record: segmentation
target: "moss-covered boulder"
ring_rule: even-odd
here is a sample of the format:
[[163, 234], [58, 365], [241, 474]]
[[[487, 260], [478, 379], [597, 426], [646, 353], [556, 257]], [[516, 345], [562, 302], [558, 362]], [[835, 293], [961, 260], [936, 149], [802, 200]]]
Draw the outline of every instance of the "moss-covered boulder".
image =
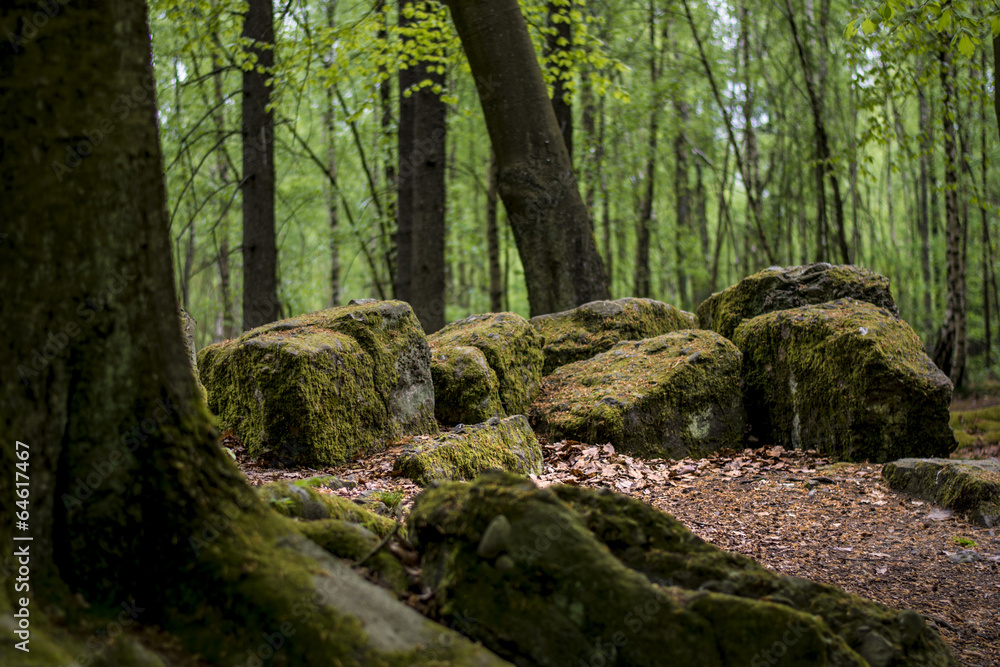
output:
[[257, 487], [256, 491], [263, 500], [280, 514], [289, 518], [311, 521], [333, 519], [362, 526], [379, 537], [385, 537], [394, 530], [395, 524], [392, 520], [363, 507], [349, 499], [336, 495], [325, 493], [318, 493], [308, 479], [294, 482], [284, 481], [273, 482]]
[[501, 420], [494, 418], [485, 423], [459, 426], [451, 432], [442, 434], [432, 439], [424, 438], [415, 442], [395, 461], [394, 468], [420, 485], [425, 486], [432, 480], [470, 480], [487, 469], [498, 469], [525, 475], [541, 473], [543, 459], [541, 448], [526, 418], [520, 414]]
[[338, 465], [367, 452], [380, 451], [390, 442], [406, 434], [435, 433], [433, 386], [430, 373], [430, 351], [419, 323], [408, 303], [367, 300], [257, 327], [238, 338], [201, 349], [198, 361], [201, 378], [209, 393], [209, 408], [218, 416], [223, 428], [233, 429], [254, 457], [266, 456], [282, 464], [315, 465]]
[[531, 407], [530, 417], [537, 429], [552, 440], [569, 438], [595, 444], [612, 443], [619, 451], [637, 456], [670, 458], [699, 457], [722, 448], [740, 446], [745, 427], [745, 418], [740, 390], [741, 353], [731, 342], [710, 331], [683, 330], [641, 341], [625, 341], [590, 359], [563, 366], [544, 379], [542, 392]]
[[514, 313], [507, 312], [474, 315], [452, 323], [427, 338], [435, 354], [443, 354], [449, 348], [460, 346], [474, 347], [481, 351], [490, 368], [496, 373], [500, 401], [505, 415], [525, 414], [531, 402], [539, 390], [543, 363], [542, 338], [524, 318]]
[[533, 317], [529, 322], [544, 336], [545, 342], [543, 350], [545, 358], [543, 375], [548, 375], [558, 367], [577, 361], [587, 359], [608, 350], [620, 341], [650, 338], [678, 330], [696, 328], [695, 318], [692, 314], [656, 300], [630, 297], [611, 301], [594, 301], [568, 311]]
[[974, 460], [924, 459], [907, 458], [888, 463], [882, 468], [882, 477], [890, 488], [911, 494], [940, 506], [962, 513], [972, 522], [988, 527], [1000, 526], [1000, 464], [995, 460]]
[[443, 424], [479, 423], [505, 414], [500, 400], [498, 376], [489, 365], [483, 352], [475, 347], [460, 345], [436, 345], [432, 347], [431, 370], [435, 393], [435, 418]]
[[813, 448], [838, 460], [884, 462], [908, 456], [947, 456], [957, 445], [948, 420], [953, 385], [926, 355], [920, 341], [909, 325], [891, 312], [865, 302], [847, 299], [822, 304], [774, 312], [746, 321], [735, 330], [734, 341], [743, 353], [744, 402], [753, 435], [763, 443], [782, 445], [790, 449]]
[[735, 285], [706, 299], [697, 309], [698, 327], [715, 331], [732, 340], [736, 327], [743, 321], [766, 313], [822, 303], [848, 297], [867, 302], [887, 310], [894, 315], [899, 315], [891, 292], [888, 278], [869, 270], [849, 265], [831, 265], [823, 262], [801, 266], [784, 267], [771, 267], [745, 278]]
[[375, 581], [401, 598], [407, 594], [410, 583], [403, 564], [384, 548], [376, 551], [381, 542], [379, 536], [360, 525], [335, 519], [316, 520], [298, 523], [300, 532], [332, 555], [348, 560], [353, 564], [364, 562], [365, 569]]
[[432, 591], [441, 618], [517, 665], [701, 665], [705, 666], [774, 664], [778, 658], [788, 665], [955, 665], [954, 659], [940, 637], [914, 611], [899, 612], [822, 585], [772, 573], [745, 557], [725, 553], [697, 538], [670, 517], [632, 499], [605, 492], [569, 487], [538, 489], [528, 480], [501, 473], [486, 473], [471, 484], [442, 484], [419, 495], [409, 519], [410, 534], [422, 556], [424, 582]]

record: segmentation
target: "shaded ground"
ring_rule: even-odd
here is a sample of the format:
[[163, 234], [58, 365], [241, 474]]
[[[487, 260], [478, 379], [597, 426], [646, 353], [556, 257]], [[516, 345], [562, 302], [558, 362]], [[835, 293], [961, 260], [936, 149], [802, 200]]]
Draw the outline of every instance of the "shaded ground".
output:
[[[546, 460], [543, 474], [534, 479], [540, 485], [563, 483], [610, 488], [642, 500], [677, 517], [695, 533], [719, 547], [751, 556], [775, 571], [830, 584], [893, 607], [915, 609], [934, 624], [954, 650], [960, 664], [971, 666], [1000, 666], [1000, 533], [968, 524], [964, 519], [884, 487], [880, 482], [881, 465], [830, 463], [813, 453], [764, 448], [717, 455], [705, 459], [674, 461], [641, 461], [617, 454], [610, 445], [594, 446], [564, 441], [544, 446]], [[357, 487], [334, 492], [351, 498], [387, 489], [403, 492], [403, 512], [407, 511], [420, 487], [392, 474], [392, 462], [402, 449], [400, 445], [363, 461], [332, 469], [275, 470], [257, 467], [244, 460], [237, 441], [229, 440], [252, 484], [331, 473], [358, 482]], [[968, 406], [979, 410], [987, 403]]]

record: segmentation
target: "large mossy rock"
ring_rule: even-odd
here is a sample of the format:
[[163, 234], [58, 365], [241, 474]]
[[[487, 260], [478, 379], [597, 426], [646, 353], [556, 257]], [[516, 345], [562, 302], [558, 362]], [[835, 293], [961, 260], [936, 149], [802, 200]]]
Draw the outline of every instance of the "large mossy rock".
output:
[[733, 340], [743, 353], [744, 403], [753, 434], [762, 442], [792, 449], [815, 449], [838, 460], [884, 462], [908, 456], [947, 456], [957, 445], [948, 420], [953, 385], [924, 353], [920, 340], [907, 323], [887, 310], [851, 298], [822, 304], [774, 312], [748, 320], [737, 328]]
[[700, 328], [713, 330], [730, 339], [741, 322], [766, 313], [822, 303], [848, 297], [867, 302], [887, 310], [894, 315], [899, 315], [891, 292], [888, 278], [869, 270], [849, 265], [831, 265], [823, 262], [801, 266], [767, 268], [746, 278], [735, 285], [706, 299], [696, 310]]
[[268, 456], [279, 463], [305, 465], [338, 465], [367, 452], [377, 451], [406, 434], [435, 433], [433, 386], [430, 373], [430, 352], [425, 336], [408, 303], [366, 300], [255, 328], [236, 339], [202, 348], [198, 361], [201, 378], [208, 391], [210, 409], [218, 416], [223, 428], [233, 429], [254, 457]]
[[995, 460], [964, 460], [907, 458], [888, 463], [882, 468], [882, 477], [890, 488], [908, 493], [928, 501], [963, 514], [972, 522], [988, 527], [1000, 527], [1000, 464]]
[[[542, 338], [524, 318], [512, 312], [473, 315], [452, 323], [427, 338], [435, 357], [455, 354], [454, 347], [474, 347], [482, 353], [489, 367], [496, 374], [500, 401], [504, 414], [491, 416], [504, 416], [525, 413], [539, 389], [543, 363]], [[462, 380], [452, 378], [439, 385], [435, 379], [435, 391], [440, 386], [443, 400], [454, 400], [455, 394], [449, 387], [460, 385]], [[454, 422], [477, 421], [481, 403], [470, 403], [471, 414]], [[465, 392], [476, 397], [488, 396], [491, 392], [486, 379], [476, 391]], [[436, 377], [443, 378], [449, 370], [437, 362]], [[460, 403], [448, 409], [465, 410]]]
[[483, 352], [475, 347], [460, 345], [436, 345], [432, 348], [431, 371], [435, 393], [435, 418], [443, 424], [478, 423], [505, 415], [500, 399], [498, 374], [490, 367]]
[[433, 480], [470, 480], [485, 470], [498, 469], [521, 474], [540, 474], [543, 461], [542, 450], [526, 418], [520, 414], [501, 420], [494, 418], [487, 422], [474, 425], [463, 425], [448, 433], [441, 434], [432, 439], [424, 438], [417, 440], [395, 461], [394, 468], [421, 486], [425, 486]]
[[516, 664], [550, 666], [589, 665], [626, 666], [694, 665], [707, 666], [779, 664], [797, 665], [948, 666], [956, 664], [943, 640], [914, 611], [899, 612], [830, 587], [772, 573], [746, 557], [723, 552], [690, 533], [674, 519], [636, 500], [614, 494], [572, 487], [537, 488], [528, 480], [501, 473], [486, 473], [471, 484], [448, 483], [426, 491], [417, 498], [409, 519], [410, 535], [421, 554], [424, 582], [430, 588], [442, 619]]
[[740, 446], [745, 427], [745, 418], [740, 388], [741, 353], [731, 342], [710, 331], [683, 330], [640, 341], [625, 341], [592, 358], [563, 366], [544, 379], [542, 392], [531, 408], [532, 424], [552, 441], [567, 438], [595, 444], [612, 443], [618, 451], [638, 456], [671, 458], [700, 457], [718, 449]]
[[545, 342], [543, 350], [545, 358], [543, 375], [548, 375], [559, 367], [573, 362], [590, 358], [613, 347], [616, 343], [626, 340], [637, 340], [654, 337], [677, 330], [697, 328], [694, 316], [671, 305], [650, 299], [634, 298], [623, 298], [613, 301], [594, 301], [567, 311], [533, 317], [529, 322], [544, 336]]

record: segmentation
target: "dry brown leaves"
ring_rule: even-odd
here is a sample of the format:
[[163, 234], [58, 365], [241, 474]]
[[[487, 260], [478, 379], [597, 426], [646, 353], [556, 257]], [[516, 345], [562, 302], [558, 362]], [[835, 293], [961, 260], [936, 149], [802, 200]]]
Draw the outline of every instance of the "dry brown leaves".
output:
[[[635, 497], [675, 516], [700, 537], [722, 548], [750, 556], [774, 571], [830, 584], [893, 607], [914, 609], [926, 617], [953, 648], [960, 664], [977, 667], [1000, 665], [1000, 539], [995, 531], [970, 525], [959, 517], [885, 488], [880, 482], [880, 465], [830, 463], [813, 452], [787, 451], [779, 447], [719, 453], [701, 460], [641, 460], [617, 453], [611, 445], [595, 446], [571, 441], [543, 444], [545, 459], [543, 473], [533, 479], [540, 487], [563, 483], [612, 490]], [[284, 470], [261, 469], [248, 462], [234, 439], [228, 441], [252, 484], [330, 474], [357, 482], [357, 487], [335, 492], [352, 498], [380, 489], [402, 491], [407, 510], [420, 489], [406, 479], [392, 474], [392, 463], [403, 447], [399, 446], [340, 468]]]

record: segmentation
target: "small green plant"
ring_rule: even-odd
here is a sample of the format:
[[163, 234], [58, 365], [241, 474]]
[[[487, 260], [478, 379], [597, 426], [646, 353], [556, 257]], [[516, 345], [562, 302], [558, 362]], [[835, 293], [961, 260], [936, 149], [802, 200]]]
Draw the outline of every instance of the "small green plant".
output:
[[373, 497], [379, 500], [391, 509], [394, 509], [401, 504], [404, 494], [400, 491], [379, 491], [372, 493], [372, 497]]
[[955, 536], [952, 538], [954, 543], [960, 546], [967, 547], [975, 547], [977, 543], [973, 539], [964, 537]]

